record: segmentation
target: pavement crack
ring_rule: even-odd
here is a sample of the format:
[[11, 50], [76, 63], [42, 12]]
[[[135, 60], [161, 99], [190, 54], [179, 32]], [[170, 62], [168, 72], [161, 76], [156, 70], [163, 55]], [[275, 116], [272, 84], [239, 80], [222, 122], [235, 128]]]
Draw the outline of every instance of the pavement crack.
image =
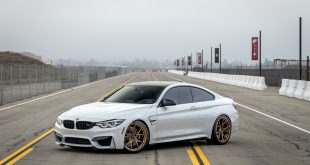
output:
[[42, 129], [33, 133], [34, 136], [37, 136], [46, 130], [47, 129]]
[[156, 148], [154, 152], [155, 152], [155, 157], [154, 162], [156, 165], [160, 165], [159, 162], [159, 158], [158, 160], [159, 155], [158, 154], [158, 150]]
[[5, 151], [10, 152], [12, 150], [18, 145], [25, 142], [27, 140], [23, 138], [23, 139], [20, 140], [11, 145], [11, 147]]

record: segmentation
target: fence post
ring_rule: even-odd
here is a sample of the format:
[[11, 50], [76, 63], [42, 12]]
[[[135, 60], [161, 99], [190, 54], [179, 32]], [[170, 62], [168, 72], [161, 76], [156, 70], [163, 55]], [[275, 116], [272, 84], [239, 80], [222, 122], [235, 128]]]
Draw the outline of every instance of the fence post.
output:
[[68, 88], [71, 87], [71, 76], [70, 73], [71, 75], [70, 68], [71, 67], [68, 67]]
[[42, 66], [43, 70], [42, 71], [43, 83], [43, 94], [45, 91], [45, 73], [44, 64], [42, 64], [43, 68]]
[[310, 81], [310, 77], [309, 79], [310, 76], [309, 67], [309, 56], [307, 56], [307, 81]]
[[35, 95], [37, 95], [37, 63], [36, 66], [36, 72], [35, 76], [36, 74], [35, 81], [35, 85], [36, 83], [35, 87], [36, 91], [35, 89]]
[[55, 81], [54, 83], [55, 79], [55, 76], [54, 78], [55, 75], [54, 76], [55, 73], [55, 68], [53, 68], [53, 72], [52, 77], [53, 75], [52, 83], [53, 87], [52, 90], [55, 90]]
[[11, 64], [10, 67], [10, 81], [11, 95], [11, 101], [13, 98], [13, 64]]
[[3, 75], [3, 64], [1, 64], [0, 69], [1, 70], [0, 73], [1, 71], [0, 76], [1, 78], [0, 79], [1, 83], [0, 81], [1, 86], [0, 91], [1, 89], [1, 94], [0, 105], [3, 105], [3, 77], [2, 79]]
[[21, 75], [22, 75], [21, 72], [22, 68], [21, 70], [21, 65], [20, 63], [19, 70], [19, 82], [20, 96], [21, 99], [21, 78], [22, 80]]
[[30, 91], [31, 93], [31, 89], [30, 76], [30, 65], [29, 63], [28, 70], [28, 79], [29, 89], [28, 93], [29, 91], [28, 95], [29, 94], [28, 96], [30, 97], [31, 96]]

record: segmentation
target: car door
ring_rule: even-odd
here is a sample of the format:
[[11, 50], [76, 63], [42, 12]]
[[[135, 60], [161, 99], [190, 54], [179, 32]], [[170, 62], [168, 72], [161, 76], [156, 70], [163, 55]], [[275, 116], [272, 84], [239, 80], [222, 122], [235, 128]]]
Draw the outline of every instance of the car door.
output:
[[190, 87], [186, 86], [177, 86], [179, 87], [174, 87], [168, 90], [164, 95], [162, 99], [168, 99], [176, 101], [176, 105], [163, 107], [159, 106], [156, 111], [157, 111], [157, 120], [156, 125], [157, 137], [157, 141], [160, 142], [179, 140], [189, 138], [193, 136], [197, 133], [197, 120], [198, 114], [195, 113], [193, 108], [192, 97]]
[[197, 123], [197, 128], [199, 128], [199, 134], [204, 135], [209, 135], [212, 130], [213, 124], [214, 124], [214, 120], [212, 119], [216, 118], [212, 115], [217, 114], [213, 112], [216, 111], [216, 107], [214, 103], [214, 96], [210, 93], [200, 88], [195, 87], [191, 87], [191, 91], [192, 93], [194, 106], [197, 114], [198, 114]]

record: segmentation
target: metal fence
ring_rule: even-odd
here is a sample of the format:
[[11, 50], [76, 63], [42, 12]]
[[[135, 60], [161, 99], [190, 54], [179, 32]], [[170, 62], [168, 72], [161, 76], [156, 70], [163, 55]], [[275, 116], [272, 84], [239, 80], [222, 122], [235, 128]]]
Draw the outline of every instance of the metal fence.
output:
[[119, 67], [107, 66], [103, 67], [71, 66], [56, 66], [37, 64], [0, 64], [0, 105], [28, 98], [35, 96], [52, 92], [58, 90], [72, 87], [83, 84], [113, 76], [124, 74], [130, 71], [125, 67]]

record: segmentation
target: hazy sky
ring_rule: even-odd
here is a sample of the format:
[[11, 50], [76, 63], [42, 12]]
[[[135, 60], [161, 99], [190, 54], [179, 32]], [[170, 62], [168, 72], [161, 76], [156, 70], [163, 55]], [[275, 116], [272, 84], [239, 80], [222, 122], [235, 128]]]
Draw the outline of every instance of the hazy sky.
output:
[[209, 59], [210, 48], [222, 43], [222, 49], [223, 59], [230, 61], [237, 61], [250, 62], [251, 37], [257, 35], [259, 30], [262, 30], [263, 38], [263, 58], [298, 58], [298, 20], [299, 16], [303, 17], [303, 56], [310, 55], [310, 0], [304, 0], [0, 0], [0, 51], [8, 50], [13, 51], [29, 51], [55, 60], [60, 58], [85, 60], [92, 59], [104, 61], [132, 60], [136, 58], [155, 60], [171, 60], [204, 49]]

